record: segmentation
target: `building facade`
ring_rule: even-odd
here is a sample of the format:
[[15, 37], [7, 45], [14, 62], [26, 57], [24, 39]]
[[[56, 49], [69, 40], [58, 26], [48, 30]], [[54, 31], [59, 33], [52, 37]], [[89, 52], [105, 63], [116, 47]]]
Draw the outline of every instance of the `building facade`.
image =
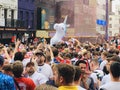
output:
[[17, 21], [17, 17], [18, 13], [17, 15], [18, 9], [18, 1], [16, 0], [0, 0], [0, 26], [13, 27], [17, 26], [15, 24], [16, 19]]
[[0, 42], [5, 43], [10, 43], [11, 41], [11, 39], [14, 35], [17, 39], [18, 38], [22, 40], [22, 39], [26, 34], [30, 34], [28, 35], [29, 37], [36, 32], [33, 31], [35, 30], [34, 27], [34, 8], [35, 8], [34, 4], [34, 0], [0, 0]]
[[25, 27], [26, 29], [30, 29], [34, 30], [34, 8], [35, 10], [34, 0], [18, 0], [18, 19], [20, 23], [19, 23], [18, 27]]
[[[62, 22], [65, 16], [68, 15], [67, 25], [68, 24], [71, 26], [67, 29], [67, 33], [66, 36], [70, 37], [74, 37], [74, 36], [78, 37], [87, 36], [85, 37], [90, 36], [95, 36], [96, 34], [96, 0], [46, 0], [48, 1], [44, 0], [36, 0], [35, 3], [36, 8], [35, 10], [36, 14], [35, 12], [35, 17], [37, 21], [36, 23], [36, 27], [38, 30], [45, 29], [45, 28], [41, 27], [44, 25], [42, 20], [46, 21], [47, 19], [50, 25], [50, 28], [47, 29], [53, 29], [54, 22], [55, 23]], [[41, 19], [42, 15], [43, 12], [43, 14], [44, 14], [42, 19]], [[46, 11], [41, 12], [43, 11], [41, 10], [45, 10]]]
[[75, 0], [74, 3], [74, 26], [75, 24], [74, 28], [75, 32], [74, 33], [75, 36], [81, 36], [85, 37], [83, 36], [90, 37], [95, 36], [96, 34], [96, 0]]
[[106, 0], [97, 0], [97, 4], [96, 13], [97, 14], [96, 17], [97, 15], [96, 19], [97, 17], [96, 24], [96, 31], [101, 34], [105, 34], [106, 24]]
[[35, 7], [36, 5], [35, 10], [35, 26], [36, 30], [48, 30], [53, 29], [53, 25], [55, 21], [55, 0], [35, 0]]
[[11, 38], [14, 34], [15, 33], [16, 33], [17, 22], [18, 16], [17, 18], [18, 14], [18, 0], [0, 0], [0, 44], [1, 42], [4, 43], [9, 43], [11, 39]]
[[112, 36], [118, 35], [120, 32], [120, 1], [118, 0], [114, 0], [113, 2], [112, 0], [112, 4], [111, 13], [109, 15], [109, 35]]

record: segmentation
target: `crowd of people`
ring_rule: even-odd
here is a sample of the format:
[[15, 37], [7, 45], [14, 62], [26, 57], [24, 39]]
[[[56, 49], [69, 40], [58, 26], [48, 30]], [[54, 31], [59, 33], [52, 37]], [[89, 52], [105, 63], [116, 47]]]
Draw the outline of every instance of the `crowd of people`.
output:
[[71, 38], [70, 40], [60, 42], [51, 46], [47, 43], [45, 39], [42, 41], [34, 44], [34, 43], [25, 44], [18, 40], [14, 43], [9, 44], [6, 48], [6, 45], [0, 44], [0, 90], [119, 90], [120, 88], [120, 56], [119, 39], [117, 42], [113, 39], [107, 42], [101, 43], [96, 43], [94, 44], [88, 41], [83, 43], [79, 42], [79, 40]]

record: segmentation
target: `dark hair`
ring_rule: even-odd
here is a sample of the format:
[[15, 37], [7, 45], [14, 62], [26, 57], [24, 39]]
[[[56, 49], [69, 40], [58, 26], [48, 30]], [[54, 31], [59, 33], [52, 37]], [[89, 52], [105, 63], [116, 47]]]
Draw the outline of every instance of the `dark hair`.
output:
[[14, 57], [14, 61], [20, 60], [21, 62], [24, 58], [24, 54], [23, 56], [22, 52], [16, 52]]
[[114, 55], [114, 56], [108, 59], [108, 61], [115, 61], [120, 63], [120, 57], [116, 55]]
[[79, 80], [82, 73], [83, 73], [80, 68], [81, 67], [75, 66], [75, 74], [74, 81], [78, 81]]
[[70, 58], [71, 60], [71, 54], [69, 53], [65, 53], [65, 57], [64, 55], [65, 58]]
[[109, 74], [109, 71], [108, 71], [106, 66], [104, 66], [103, 71], [105, 74]]
[[78, 54], [78, 59], [82, 59], [82, 54]]
[[100, 55], [98, 51], [94, 51], [93, 53], [94, 57], [96, 54], [97, 56]]
[[40, 51], [39, 51], [35, 53], [36, 57], [37, 55], [44, 56], [45, 57], [44, 53]]
[[110, 71], [113, 77], [115, 78], [119, 78], [120, 76], [120, 63], [118, 62], [113, 62], [110, 67]]
[[73, 57], [77, 58], [78, 57], [78, 53], [76, 52], [74, 52], [73, 55]]
[[114, 54], [116, 54], [117, 56], [118, 52], [116, 52], [116, 49], [111, 49], [110, 48], [109, 53]]
[[37, 56], [43, 56], [45, 60], [43, 61], [46, 62], [46, 56], [43, 52], [39, 51], [34, 54]]
[[117, 48], [115, 51], [116, 55], [119, 55], [119, 50]]
[[2, 66], [4, 62], [4, 59], [1, 55], [0, 57], [0, 65]]
[[61, 75], [63, 77], [66, 84], [72, 83], [74, 81], [75, 71], [74, 67], [72, 65], [64, 64], [58, 64], [57, 63], [56, 68], [58, 72], [58, 76], [60, 77]]
[[75, 66], [79, 66], [80, 63], [86, 64], [87, 65], [86, 61], [84, 60], [78, 60], [75, 64]]
[[58, 49], [54, 48], [53, 49], [53, 53], [54, 57], [57, 57], [59, 52]]
[[12, 71], [12, 65], [10, 64], [5, 64], [2, 69], [2, 70], [7, 71]]

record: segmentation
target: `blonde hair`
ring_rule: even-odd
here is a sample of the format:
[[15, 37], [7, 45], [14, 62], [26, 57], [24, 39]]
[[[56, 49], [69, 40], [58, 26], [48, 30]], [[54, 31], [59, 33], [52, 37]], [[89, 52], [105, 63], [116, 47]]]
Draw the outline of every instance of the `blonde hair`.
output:
[[57, 88], [51, 85], [43, 84], [38, 86], [34, 89], [37, 90], [59, 90]]

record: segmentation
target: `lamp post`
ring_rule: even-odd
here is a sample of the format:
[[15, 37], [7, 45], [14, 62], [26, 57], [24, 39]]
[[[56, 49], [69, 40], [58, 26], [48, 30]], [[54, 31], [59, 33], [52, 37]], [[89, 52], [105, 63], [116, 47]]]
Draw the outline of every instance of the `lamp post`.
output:
[[108, 0], [106, 0], [106, 24], [105, 35], [105, 39], [107, 42], [108, 38], [108, 20], [109, 16], [108, 5]]

